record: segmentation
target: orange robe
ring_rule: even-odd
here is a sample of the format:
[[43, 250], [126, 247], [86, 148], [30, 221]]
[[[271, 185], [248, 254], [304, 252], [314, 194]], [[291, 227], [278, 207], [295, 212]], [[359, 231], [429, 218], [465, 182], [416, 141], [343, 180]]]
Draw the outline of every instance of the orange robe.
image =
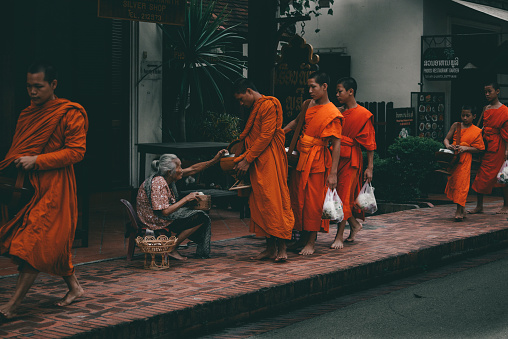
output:
[[[472, 153], [468, 152], [465, 152], [460, 154], [459, 162], [453, 170], [448, 178], [447, 185], [445, 189], [445, 193], [450, 200], [459, 205], [464, 206], [468, 195], [470, 184], [470, 178], [472, 157]], [[461, 129], [461, 141], [460, 146], [467, 146], [476, 148], [483, 151], [485, 148], [482, 136], [482, 130], [476, 126], [473, 125], [465, 129]], [[453, 144], [456, 145], [458, 135], [458, 131], [456, 129], [453, 139]]]
[[86, 137], [88, 122], [86, 113], [82, 106], [64, 99], [54, 99], [41, 106], [32, 105], [23, 110], [18, 120], [12, 146], [4, 159], [0, 164], [0, 170], [4, 169], [19, 157], [38, 155], [34, 170], [27, 173], [35, 192], [29, 203], [4, 225], [0, 227], [0, 253], [24, 260], [39, 271], [62, 276], [70, 276], [74, 270], [71, 260], [71, 249], [78, 217], [75, 176], [72, 165], [82, 160], [85, 153]]
[[[356, 198], [361, 188], [361, 182], [363, 163], [362, 151], [361, 146], [370, 151], [376, 150], [375, 132], [373, 124], [373, 117], [372, 113], [362, 106], [357, 104], [357, 107], [349, 109], [343, 112], [344, 120], [342, 135], [340, 157], [338, 171], [337, 192], [343, 203], [344, 221], [353, 216], [353, 210]], [[355, 216], [364, 220], [364, 212], [356, 208]]]
[[301, 135], [296, 148], [300, 153], [298, 165], [296, 169], [292, 171], [290, 182], [291, 203], [295, 217], [295, 229], [299, 231], [329, 231], [329, 220], [322, 220], [322, 210], [327, 188], [326, 183], [331, 167], [332, 159], [328, 144], [329, 137], [333, 136], [340, 139], [342, 128], [342, 115], [332, 102], [324, 105], [319, 105], [308, 108], [305, 115], [305, 120]]
[[291, 208], [289, 192], [287, 184], [287, 161], [284, 144], [285, 136], [282, 126], [283, 114], [281, 104], [276, 97], [263, 96], [255, 101], [245, 128], [238, 139], [245, 140], [245, 146], [246, 150], [242, 155], [235, 159], [237, 163], [243, 159], [250, 163], [249, 173], [252, 189], [249, 199], [249, 205], [251, 213], [250, 231], [259, 236], [274, 237], [285, 239], [291, 239], [294, 218]]
[[505, 144], [508, 140], [508, 108], [503, 104], [500, 108], [494, 109], [489, 109], [484, 112], [483, 125], [483, 131], [486, 142], [486, 151], [482, 157], [481, 164], [472, 187], [477, 193], [488, 194], [492, 192], [493, 187], [504, 187], [505, 185], [497, 183], [497, 175], [505, 160], [505, 154], [506, 146]]

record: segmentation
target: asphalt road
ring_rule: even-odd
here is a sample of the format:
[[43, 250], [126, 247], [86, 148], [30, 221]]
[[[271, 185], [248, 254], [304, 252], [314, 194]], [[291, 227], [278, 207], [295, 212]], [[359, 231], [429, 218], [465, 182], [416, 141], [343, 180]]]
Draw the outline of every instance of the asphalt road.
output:
[[[316, 316], [309, 315], [306, 319], [281, 328], [269, 331], [250, 338], [424, 338], [508, 338], [508, 252], [504, 251], [503, 257], [489, 263], [455, 272], [447, 272], [436, 278], [431, 277], [419, 283], [410, 283], [390, 293], [384, 292], [372, 297], [365, 297], [344, 307]], [[306, 307], [306, 313], [312, 314], [317, 305]], [[284, 319], [291, 319], [292, 313], [285, 315]], [[399, 283], [404, 284], [403, 280]]]

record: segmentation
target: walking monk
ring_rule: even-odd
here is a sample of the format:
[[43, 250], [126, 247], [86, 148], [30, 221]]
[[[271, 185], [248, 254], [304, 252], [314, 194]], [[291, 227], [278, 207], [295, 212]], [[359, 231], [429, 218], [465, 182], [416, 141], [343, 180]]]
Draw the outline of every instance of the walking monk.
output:
[[19, 266], [19, 276], [13, 297], [4, 305], [0, 307], [0, 323], [15, 316], [15, 311], [34, 282], [40, 271], [63, 277], [69, 289], [67, 294], [55, 305], [60, 306], [68, 305], [84, 293], [76, 277], [71, 260], [71, 249], [78, 217], [75, 179], [73, 165], [82, 160], [85, 152], [86, 133], [88, 125], [86, 113], [82, 106], [65, 99], [57, 98], [54, 93], [57, 83], [57, 73], [52, 65], [45, 63], [35, 63], [28, 69], [27, 80], [27, 90], [32, 104], [20, 113], [12, 145], [5, 158], [0, 164], [0, 170], [17, 169], [26, 173], [35, 193], [29, 202], [12, 218], [0, 227], [0, 253], [11, 257]]
[[364, 212], [359, 210], [353, 211], [356, 198], [361, 188], [361, 179], [363, 168], [362, 146], [366, 149], [367, 153], [368, 163], [367, 167], [363, 175], [363, 179], [370, 182], [373, 176], [373, 158], [376, 147], [374, 126], [372, 113], [362, 106], [357, 104], [355, 97], [357, 92], [357, 84], [355, 79], [349, 77], [339, 79], [336, 86], [336, 96], [339, 102], [344, 105], [342, 113], [344, 118], [338, 175], [338, 187], [337, 191], [343, 203], [344, 220], [339, 223], [336, 236], [331, 248], [336, 249], [343, 248], [344, 243], [343, 238], [346, 222], [350, 225], [350, 233], [346, 241], [353, 242], [357, 233], [361, 230], [362, 226], [355, 217], [358, 217], [364, 220]]
[[483, 200], [484, 194], [491, 194], [493, 187], [502, 187], [504, 203], [503, 207], [496, 213], [508, 214], [508, 188], [506, 185], [497, 183], [497, 175], [504, 162], [508, 157], [508, 108], [499, 101], [498, 96], [500, 92], [499, 86], [496, 82], [487, 83], [484, 89], [486, 98], [489, 103], [484, 109], [483, 116], [483, 133], [486, 144], [486, 151], [482, 157], [481, 164], [472, 187], [473, 190], [477, 192], [477, 204], [476, 208], [467, 212], [473, 214], [483, 212]]
[[458, 163], [451, 172], [445, 189], [445, 193], [450, 200], [457, 204], [455, 216], [455, 221], [462, 221], [465, 216], [465, 205], [470, 185], [470, 178], [472, 157], [472, 153], [476, 153], [485, 149], [482, 134], [482, 130], [478, 127], [472, 124], [473, 121], [476, 117], [471, 106], [462, 106], [461, 118], [462, 122], [458, 122], [452, 125], [444, 140], [445, 147], [453, 151], [457, 151], [460, 157]]
[[294, 220], [287, 183], [287, 160], [284, 146], [285, 136], [281, 127], [283, 116], [281, 104], [275, 97], [261, 95], [251, 81], [241, 78], [234, 82], [234, 95], [243, 107], [250, 109], [250, 114], [244, 130], [238, 138], [244, 142], [245, 151], [235, 159], [236, 164], [235, 168], [239, 177], [249, 173], [252, 190], [249, 199], [249, 205], [251, 212], [250, 231], [267, 238], [267, 248], [252, 259], [259, 259], [274, 258], [276, 262], [286, 261], [287, 257], [285, 239], [290, 239], [291, 237]]
[[[291, 201], [295, 218], [295, 229], [302, 232], [300, 239], [292, 248], [303, 248], [298, 254], [305, 255], [312, 255], [315, 250], [315, 243], [318, 231], [329, 232], [329, 220], [322, 220], [322, 210], [327, 188], [334, 190], [337, 186], [337, 170], [339, 159], [342, 124], [342, 115], [333, 103], [329, 101], [327, 89], [329, 81], [328, 74], [315, 72], [310, 75], [307, 82], [311, 99], [303, 104], [308, 106], [304, 116], [299, 118], [304, 118], [303, 131], [297, 145], [299, 156], [297, 167], [292, 173], [290, 180]], [[285, 134], [295, 129], [298, 120], [294, 119], [284, 129]], [[328, 148], [329, 142], [333, 147], [332, 154]]]

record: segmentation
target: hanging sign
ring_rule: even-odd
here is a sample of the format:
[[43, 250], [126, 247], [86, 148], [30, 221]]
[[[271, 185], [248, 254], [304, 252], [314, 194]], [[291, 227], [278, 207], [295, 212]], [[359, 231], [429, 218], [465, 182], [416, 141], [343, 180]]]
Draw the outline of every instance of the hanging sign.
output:
[[98, 17], [129, 20], [134, 21], [152, 22], [154, 23], [176, 25], [184, 25], [185, 17], [185, 10], [186, 0], [138, 0], [134, 1], [124, 0], [98, 0]]
[[447, 47], [445, 48], [427, 48], [423, 54], [423, 65], [422, 69], [425, 79], [430, 80], [445, 80], [456, 79], [459, 73], [459, 58], [455, 54], [453, 47]]

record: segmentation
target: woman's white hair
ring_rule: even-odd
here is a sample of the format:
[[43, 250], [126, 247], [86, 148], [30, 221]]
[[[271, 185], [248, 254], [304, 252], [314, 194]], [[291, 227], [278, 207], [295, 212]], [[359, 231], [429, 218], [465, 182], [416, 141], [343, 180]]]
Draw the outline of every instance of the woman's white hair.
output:
[[162, 154], [158, 160], [153, 160], [151, 164], [152, 171], [158, 176], [160, 175], [161, 176], [166, 177], [169, 173], [171, 177], [175, 174], [176, 166], [175, 160], [179, 158], [176, 155], [172, 154]]

